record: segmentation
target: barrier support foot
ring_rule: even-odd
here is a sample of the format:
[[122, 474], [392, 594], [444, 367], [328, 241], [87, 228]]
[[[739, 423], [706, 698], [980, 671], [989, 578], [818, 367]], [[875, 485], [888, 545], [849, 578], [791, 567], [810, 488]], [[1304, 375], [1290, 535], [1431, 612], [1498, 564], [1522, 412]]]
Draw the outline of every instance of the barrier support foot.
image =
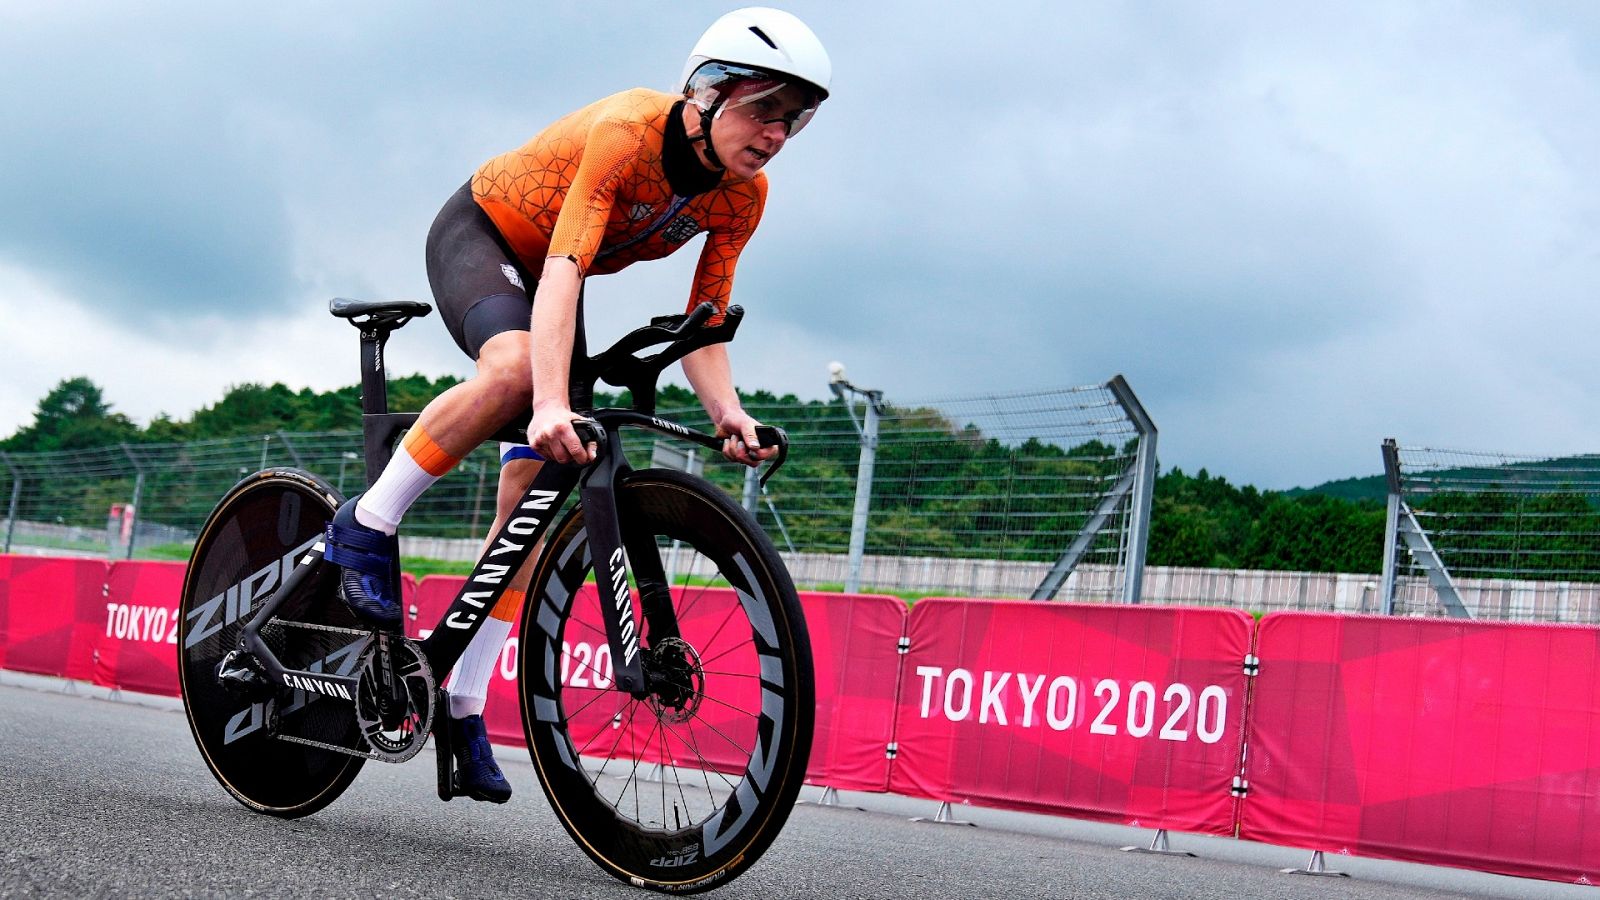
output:
[[1149, 847], [1125, 846], [1119, 849], [1126, 852], [1145, 853], [1191, 857], [1195, 857], [1195, 853], [1170, 848], [1168, 841], [1168, 833], [1166, 829], [1158, 829]]
[[935, 824], [962, 825], [976, 828], [976, 824], [970, 821], [955, 819], [952, 814], [952, 807], [948, 801], [943, 801], [940, 806], [934, 818], [930, 819], [923, 817], [914, 817], [909, 821], [918, 822], [929, 822]]
[[1279, 871], [1285, 874], [1333, 877], [1349, 877], [1348, 873], [1326, 869], [1323, 851], [1318, 850], [1313, 852], [1310, 862], [1305, 868], [1286, 868]]
[[858, 811], [866, 811], [860, 806], [846, 806], [841, 803], [837, 789], [830, 786], [825, 786], [820, 798], [814, 801], [808, 800], [798, 800], [796, 805], [813, 805], [823, 807], [830, 807], [842, 809], [852, 809]]

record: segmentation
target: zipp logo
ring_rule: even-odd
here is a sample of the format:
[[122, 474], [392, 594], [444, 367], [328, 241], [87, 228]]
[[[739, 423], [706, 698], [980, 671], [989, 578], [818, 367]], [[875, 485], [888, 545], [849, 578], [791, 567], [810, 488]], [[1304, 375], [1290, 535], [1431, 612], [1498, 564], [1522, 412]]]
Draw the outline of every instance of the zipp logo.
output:
[[297, 559], [323, 539], [320, 534], [312, 537], [277, 560], [268, 564], [189, 612], [190, 627], [184, 648], [191, 648], [218, 633], [225, 627], [251, 614], [259, 601], [264, 601], [295, 568]]
[[650, 865], [660, 868], [674, 868], [689, 865], [699, 861], [700, 845], [691, 845], [681, 850], [675, 855], [655, 858], [650, 861]]
[[354, 700], [346, 688], [338, 682], [324, 681], [285, 673], [282, 680], [286, 686], [298, 690], [320, 693], [324, 695], [349, 700]]

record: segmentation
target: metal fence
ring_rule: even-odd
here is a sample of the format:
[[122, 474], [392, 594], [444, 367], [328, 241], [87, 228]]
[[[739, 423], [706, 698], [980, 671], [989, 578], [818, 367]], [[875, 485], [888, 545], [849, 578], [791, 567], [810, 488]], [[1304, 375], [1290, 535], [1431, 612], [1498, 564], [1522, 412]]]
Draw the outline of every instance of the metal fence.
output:
[[1600, 456], [1540, 457], [1490, 452], [1404, 447], [1389, 439], [1382, 448], [1389, 485], [1389, 506], [1383, 579], [1383, 611], [1396, 613], [1594, 622], [1600, 590]]
[[[1112, 383], [1050, 391], [885, 405], [878, 419], [868, 507], [863, 522], [854, 516], [865, 439], [845, 402], [749, 402], [747, 407], [758, 419], [787, 427], [792, 443], [791, 460], [762, 496], [745, 470], [682, 444], [644, 434], [630, 445], [633, 465], [692, 465], [750, 508], [794, 566], [797, 583], [841, 588], [855, 572], [862, 590], [1026, 596], [1068, 556], [1059, 597], [1084, 600], [1124, 599], [1129, 586], [1130, 553], [1142, 554], [1154, 468], [1154, 430], [1141, 442], [1140, 424], [1126, 408], [1132, 392], [1118, 378]], [[0, 453], [0, 503], [5, 503], [4, 548], [131, 557], [183, 557], [212, 506], [242, 476], [268, 466], [293, 466], [317, 473], [343, 494], [365, 486], [358, 431], [287, 433], [179, 444], [136, 444], [51, 454]], [[414, 504], [402, 528], [405, 552], [470, 559], [493, 517], [498, 462], [492, 448], [479, 448]], [[710, 427], [701, 409], [663, 410], [664, 416], [698, 427]], [[1080, 562], [1096, 567], [1094, 578], [1066, 578]], [[854, 561], [850, 557], [853, 524], [862, 550]], [[1008, 570], [1004, 563], [1037, 564]]]

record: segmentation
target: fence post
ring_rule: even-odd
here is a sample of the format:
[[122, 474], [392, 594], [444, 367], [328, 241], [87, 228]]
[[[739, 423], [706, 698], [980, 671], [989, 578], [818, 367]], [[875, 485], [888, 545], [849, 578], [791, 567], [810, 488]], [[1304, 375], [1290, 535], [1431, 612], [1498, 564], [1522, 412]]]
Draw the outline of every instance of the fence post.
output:
[[13, 482], [13, 487], [9, 503], [7, 518], [7, 525], [4, 546], [4, 552], [9, 554], [11, 550], [22, 481], [20, 473], [12, 463], [8, 454], [0, 451], [0, 462], [4, 462], [11, 475]]
[[[855, 593], [859, 591], [866, 533], [871, 500], [871, 492], [883, 395], [881, 391], [860, 388], [845, 380], [843, 364], [831, 363], [830, 368], [830, 390], [843, 402], [860, 437], [861, 447], [849, 545], [848, 570], [845, 588], [846, 593]], [[865, 425], [856, 420], [852, 398], [846, 398], [846, 392], [860, 395], [866, 400]]]
[[477, 467], [477, 483], [473, 506], [471, 535], [475, 537], [480, 534], [479, 527], [481, 509], [488, 463], [481, 458], [474, 461]]
[[131, 503], [132, 509], [132, 521], [128, 529], [128, 539], [125, 555], [125, 559], [132, 559], [134, 548], [137, 541], [137, 530], [141, 516], [142, 492], [145, 479], [145, 472], [127, 443], [121, 443], [120, 447], [135, 469], [136, 475], [135, 485]]
[[289, 435], [280, 429], [275, 432], [278, 437], [290, 455], [296, 468], [306, 469], [307, 467], [302, 458], [291, 442]]
[[759, 481], [759, 469], [752, 467], [745, 470], [742, 501], [743, 506], [754, 518], [758, 511]]
[[1383, 615], [1393, 615], [1396, 589], [1399, 516], [1401, 493], [1397, 444], [1395, 439], [1389, 438], [1382, 441], [1381, 450], [1388, 490], [1381, 583], [1381, 592], [1380, 610]]
[[1134, 466], [1134, 482], [1130, 505], [1126, 563], [1127, 573], [1123, 587], [1123, 601], [1132, 605], [1140, 602], [1147, 549], [1157, 465], [1156, 454], [1158, 430], [1121, 374], [1117, 374], [1106, 385], [1134, 425], [1139, 437]]

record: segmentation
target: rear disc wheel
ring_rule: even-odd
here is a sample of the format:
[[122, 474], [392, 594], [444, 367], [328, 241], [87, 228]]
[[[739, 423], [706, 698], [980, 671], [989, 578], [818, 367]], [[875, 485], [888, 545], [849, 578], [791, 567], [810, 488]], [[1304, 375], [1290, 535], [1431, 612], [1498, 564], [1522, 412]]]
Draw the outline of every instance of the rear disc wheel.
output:
[[[217, 680], [218, 666], [238, 647], [241, 628], [318, 541], [342, 499], [326, 482], [302, 470], [282, 468], [255, 472], [230, 490], [211, 513], [195, 545], [183, 586], [179, 635], [179, 684], [189, 726], [209, 770], [233, 797], [256, 812], [295, 818], [318, 811], [339, 796], [361, 769], [363, 758], [279, 740], [273, 735], [280, 733], [365, 752], [365, 746], [350, 705], [323, 696], [273, 687], [275, 698], [243, 697], [224, 688]], [[298, 623], [360, 630], [361, 626], [335, 596], [335, 567], [328, 565], [315, 574], [260, 633], [285, 667], [345, 675], [356, 673], [368, 636], [294, 625]]]

